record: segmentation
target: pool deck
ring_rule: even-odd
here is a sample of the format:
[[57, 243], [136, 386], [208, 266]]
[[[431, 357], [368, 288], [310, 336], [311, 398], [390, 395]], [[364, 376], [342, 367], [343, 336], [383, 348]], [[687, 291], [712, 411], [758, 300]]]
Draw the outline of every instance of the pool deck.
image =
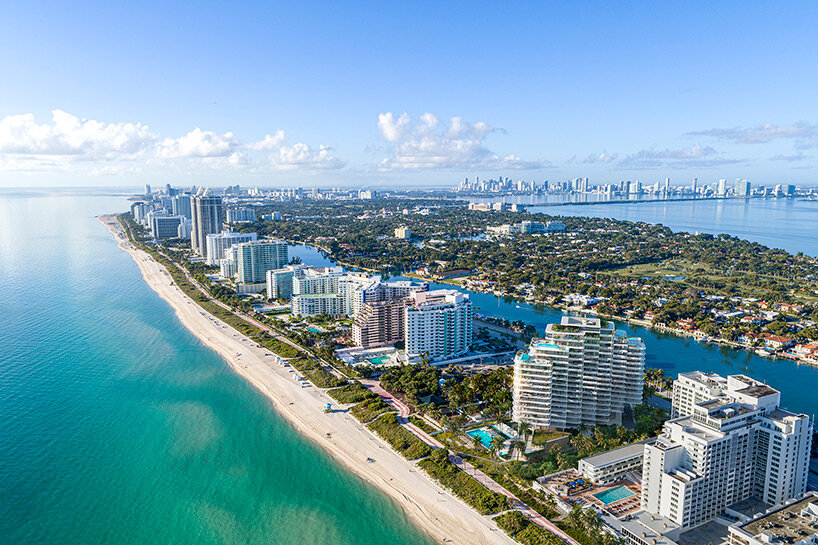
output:
[[[578, 471], [570, 470], [546, 477], [540, 481], [542, 485], [566, 503], [571, 504], [577, 503], [582, 506], [592, 505], [616, 518], [620, 519], [641, 510], [641, 483], [635, 478], [629, 478], [604, 486], [598, 486], [591, 484], [587, 487], [582, 489], [569, 489], [567, 483], [581, 479], [588, 483]], [[623, 486], [632, 492], [631, 496], [606, 504], [594, 495], [619, 487]]]

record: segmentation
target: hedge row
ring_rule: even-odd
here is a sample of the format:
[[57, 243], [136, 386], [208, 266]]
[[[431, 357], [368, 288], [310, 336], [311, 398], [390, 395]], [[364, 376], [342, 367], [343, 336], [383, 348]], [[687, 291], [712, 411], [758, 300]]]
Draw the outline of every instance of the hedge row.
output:
[[388, 413], [379, 417], [375, 420], [366, 426], [385, 440], [397, 451], [408, 459], [413, 459], [425, 457], [432, 453], [432, 448], [422, 441], [399, 424], [395, 413]]

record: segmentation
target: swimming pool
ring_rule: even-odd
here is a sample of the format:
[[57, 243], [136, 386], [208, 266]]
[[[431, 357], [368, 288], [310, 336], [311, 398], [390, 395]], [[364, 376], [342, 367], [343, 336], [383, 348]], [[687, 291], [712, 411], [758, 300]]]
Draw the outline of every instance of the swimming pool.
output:
[[382, 356], [378, 357], [372, 358], [366, 360], [375, 365], [381, 365], [390, 358], [386, 357], [388, 356]]
[[483, 445], [486, 449], [491, 449], [493, 442], [494, 435], [489, 432], [487, 428], [478, 428], [470, 430], [465, 433], [471, 437], [478, 437]]
[[613, 503], [630, 497], [636, 494], [625, 486], [621, 485], [592, 495], [606, 505], [609, 505]]
[[320, 333], [324, 332], [320, 329], [315, 327], [308, 327], [307, 330], [314, 333]]

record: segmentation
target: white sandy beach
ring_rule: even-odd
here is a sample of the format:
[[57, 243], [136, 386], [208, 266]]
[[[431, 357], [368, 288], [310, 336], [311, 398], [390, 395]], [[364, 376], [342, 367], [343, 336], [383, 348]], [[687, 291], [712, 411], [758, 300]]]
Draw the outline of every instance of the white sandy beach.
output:
[[[196, 304], [173, 283], [168, 272], [149, 255], [131, 245], [115, 216], [101, 216], [100, 220], [116, 237], [120, 247], [133, 257], [148, 285], [173, 307], [180, 321], [207, 346], [221, 355], [231, 367], [271, 400], [276, 410], [304, 435], [324, 449], [347, 468], [386, 493], [402, 507], [408, 518], [439, 542], [463, 544], [515, 544], [512, 540], [487, 517], [480, 515], [437, 484], [415, 465], [391, 450], [389, 446], [346, 412], [323, 414], [322, 409], [327, 402], [335, 402], [314, 386], [303, 388], [293, 378], [292, 368], [276, 365], [268, 350], [257, 347], [242, 335], [213, 317]], [[373, 458], [376, 463], [366, 463], [367, 457]]]

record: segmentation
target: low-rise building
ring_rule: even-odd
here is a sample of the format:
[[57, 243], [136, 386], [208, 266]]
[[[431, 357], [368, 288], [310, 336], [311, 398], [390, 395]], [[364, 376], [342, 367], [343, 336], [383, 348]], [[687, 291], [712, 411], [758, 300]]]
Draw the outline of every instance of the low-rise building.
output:
[[256, 217], [254, 209], [245, 207], [234, 209], [228, 209], [226, 215], [227, 223], [248, 223], [255, 222]]
[[635, 471], [640, 472], [642, 468], [645, 444], [654, 442], [655, 438], [648, 441], [632, 444], [599, 454], [581, 459], [578, 463], [578, 471], [587, 479], [598, 485], [608, 485], [624, 479], [628, 473]]

